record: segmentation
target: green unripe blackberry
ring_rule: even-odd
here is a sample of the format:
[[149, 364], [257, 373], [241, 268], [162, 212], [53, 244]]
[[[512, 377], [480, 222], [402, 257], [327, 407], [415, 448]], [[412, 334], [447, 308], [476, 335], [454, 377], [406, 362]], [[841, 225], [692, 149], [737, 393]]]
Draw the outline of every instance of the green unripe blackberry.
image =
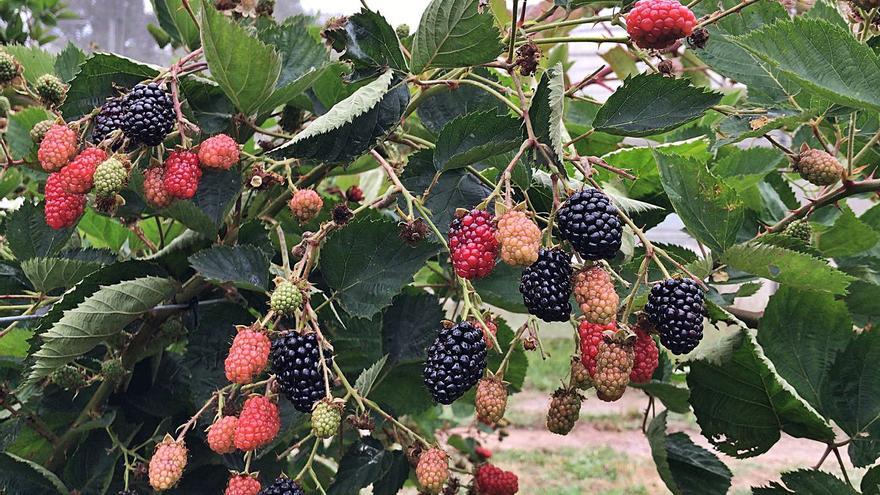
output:
[[121, 382], [124, 377], [126, 372], [121, 360], [117, 358], [114, 358], [103, 362], [101, 366], [101, 373], [105, 381], [115, 384]]
[[66, 96], [67, 87], [59, 78], [52, 74], [44, 74], [37, 79], [34, 88], [41, 100], [43, 104], [49, 107], [55, 107], [63, 103]]
[[312, 412], [311, 421], [312, 431], [317, 438], [329, 438], [337, 433], [341, 420], [341, 408], [336, 404], [328, 400], [323, 400], [316, 403]]
[[8, 98], [4, 97], [5, 96], [0, 96], [0, 118], [7, 117], [11, 109], [11, 104]]
[[65, 365], [53, 371], [50, 377], [51, 382], [60, 387], [68, 390], [81, 388], [86, 385], [87, 379], [83, 372], [75, 366], [69, 365]]
[[787, 236], [801, 240], [808, 244], [810, 244], [812, 240], [812, 228], [809, 222], [804, 220], [796, 220], [787, 226], [782, 233]]
[[35, 144], [39, 144], [42, 142], [43, 138], [48, 131], [55, 123], [52, 119], [48, 119], [39, 122], [34, 125], [29, 132], [29, 136]]
[[0, 85], [6, 85], [13, 81], [21, 72], [21, 66], [15, 58], [14, 56], [4, 51], [0, 51]]
[[94, 174], [94, 190], [97, 196], [102, 197], [109, 197], [114, 195], [122, 190], [127, 182], [129, 169], [125, 159], [115, 155], [100, 163], [97, 167]]
[[401, 24], [396, 27], [395, 31], [398, 37], [402, 39], [403, 38], [405, 38], [409, 36], [411, 30], [409, 25], [407, 24]]
[[290, 315], [297, 309], [301, 307], [303, 300], [302, 290], [293, 283], [289, 281], [282, 281], [277, 285], [270, 298], [270, 307], [274, 312], [285, 315]]

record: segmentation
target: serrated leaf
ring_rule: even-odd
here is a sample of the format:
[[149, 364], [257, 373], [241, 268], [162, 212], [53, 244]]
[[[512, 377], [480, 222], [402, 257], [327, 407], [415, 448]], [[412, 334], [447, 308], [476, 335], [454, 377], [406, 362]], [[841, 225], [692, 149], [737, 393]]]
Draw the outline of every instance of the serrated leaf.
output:
[[243, 28], [203, 1], [200, 18], [201, 24], [201, 39], [205, 57], [213, 77], [236, 107], [246, 114], [253, 114], [272, 94], [281, 71], [281, 61], [277, 52], [250, 34]]
[[80, 70], [71, 82], [65, 101], [61, 108], [62, 112], [66, 120], [72, 120], [91, 112], [102, 105], [106, 98], [119, 95], [116, 88], [125, 88], [132, 87], [141, 81], [155, 77], [158, 73], [157, 68], [115, 54], [103, 53], [95, 53], [80, 65]]
[[38, 206], [29, 201], [25, 201], [18, 210], [12, 212], [4, 223], [6, 238], [10, 249], [17, 259], [21, 261], [36, 257], [47, 257], [57, 253], [62, 249], [75, 229], [73, 227], [57, 230], [50, 228], [46, 223], [42, 203]]
[[8, 452], [0, 452], [0, 490], [10, 494], [50, 494], [54, 493], [65, 495], [70, 491], [56, 475], [42, 466], [32, 461], [17, 456]]
[[370, 150], [397, 125], [409, 99], [409, 92], [405, 85], [393, 85], [393, 71], [387, 71], [374, 80], [359, 89], [313, 121], [302, 131], [284, 145], [274, 150], [271, 155], [276, 158], [300, 158], [332, 163], [346, 163]]
[[41, 334], [42, 346], [33, 356], [35, 360], [28, 382], [34, 382], [49, 375], [54, 370], [66, 364], [89, 351], [96, 346], [117, 335], [127, 325], [170, 296], [175, 287], [175, 283], [168, 279], [155, 277], [145, 277], [108, 286], [103, 286], [73, 309], [65, 312], [61, 319], [47, 331]]
[[179, 221], [188, 227], [211, 238], [216, 234], [232, 207], [241, 189], [241, 176], [236, 167], [226, 171], [216, 170], [208, 170], [204, 172], [195, 195], [192, 200], [182, 201], [176, 201], [162, 211], [166, 214]]
[[[781, 477], [781, 482], [772, 482], [766, 487], [752, 487], [752, 493], [756, 495], [814, 494], [835, 495], [859, 495], [856, 491], [844, 481], [829, 473], [820, 471], [805, 469], [783, 473]], [[865, 494], [871, 493], [866, 491]]]
[[76, 75], [79, 71], [79, 66], [87, 59], [86, 54], [71, 42], [68, 42], [64, 49], [57, 55], [54, 66], [54, 72], [63, 82], [68, 83], [73, 80]]
[[28, 278], [33, 284], [35, 289], [44, 294], [56, 288], [65, 288], [73, 285], [87, 275], [102, 267], [101, 263], [92, 262], [69, 259], [36, 257], [26, 260], [20, 266]]
[[235, 106], [226, 96], [222, 89], [215, 83], [206, 79], [189, 77], [180, 82], [180, 89], [186, 100], [188, 109], [192, 112], [191, 120], [198, 125], [204, 134], [211, 135], [220, 133], [235, 134], [233, 124], [233, 116], [236, 112]]
[[[201, 42], [199, 28], [195, 23], [181, 0], [152, 0], [153, 5], [159, 24], [177, 45], [181, 45], [193, 50], [199, 48]], [[198, 18], [202, 6], [200, 2], [187, 2], [189, 6]]]
[[515, 148], [522, 140], [519, 121], [510, 117], [498, 115], [492, 110], [469, 114], [459, 117], [445, 125], [439, 135], [433, 155], [435, 168], [440, 171], [462, 168]]
[[659, 73], [636, 75], [626, 79], [623, 85], [614, 92], [599, 110], [593, 122], [594, 128], [598, 131], [619, 135], [640, 137], [666, 132], [701, 117], [703, 113], [721, 100], [722, 94], [703, 90], [690, 85], [687, 80], [664, 77]]
[[263, 251], [253, 245], [237, 245], [235, 246], [216, 246], [197, 252], [188, 258], [191, 266], [200, 274], [210, 281], [221, 283], [232, 282], [236, 287], [263, 292], [269, 287], [269, 259]]
[[801, 123], [806, 122], [817, 116], [819, 112], [812, 110], [806, 110], [802, 112], [782, 109], [770, 109], [766, 114], [758, 115], [734, 115], [726, 116], [718, 122], [715, 128], [719, 136], [713, 144], [713, 149], [718, 149], [725, 145], [737, 143], [747, 139], [762, 136], [773, 130], [785, 127], [793, 127]]
[[880, 234], [868, 225], [861, 221], [847, 205], [840, 207], [841, 213], [830, 228], [818, 234], [817, 248], [826, 256], [830, 258], [852, 256], [863, 252], [875, 246], [880, 240]]
[[494, 18], [489, 8], [481, 8], [481, 0], [432, 0], [423, 13], [412, 46], [412, 73], [417, 74], [429, 68], [453, 68], [479, 65], [493, 61], [502, 53], [503, 47], [500, 41], [500, 32], [494, 22]]
[[667, 411], [663, 411], [653, 419], [648, 429], [647, 434], [653, 458], [659, 474], [669, 490], [675, 495], [706, 494], [725, 495], [731, 486], [732, 473], [714, 454], [697, 445], [683, 432], [666, 434]]
[[863, 477], [860, 484], [860, 488], [863, 495], [880, 495], [880, 466], [874, 466], [867, 471]]
[[522, 274], [522, 267], [516, 267], [500, 262], [489, 275], [472, 281], [473, 286], [485, 302], [515, 313], [528, 313], [519, 290], [519, 285]]
[[780, 21], [739, 37], [733, 38], [734, 42], [787, 75], [812, 93], [832, 102], [851, 107], [880, 111], [880, 88], [875, 82], [880, 79], [880, 57], [865, 45], [858, 42], [849, 30], [821, 19], [811, 19], [798, 16], [790, 20]]
[[[481, 88], [469, 85], [458, 85], [457, 87], [437, 86], [438, 90], [434, 90], [418, 107], [416, 111], [419, 118], [427, 129], [436, 135], [440, 133], [445, 125], [456, 118], [466, 114], [493, 110], [495, 114], [505, 115], [510, 112], [505, 104]], [[476, 73], [484, 77], [493, 78], [492, 74], [487, 71], [477, 69]]]
[[4, 46], [4, 50], [12, 55], [18, 60], [22, 67], [22, 75], [29, 84], [33, 85], [39, 77], [45, 74], [54, 74], [55, 56], [36, 45], [30, 46], [26, 46], [13, 44]]
[[731, 247], [721, 254], [721, 261], [743, 271], [787, 285], [813, 291], [822, 291], [834, 294], [845, 294], [848, 286], [854, 278], [829, 265], [825, 261], [806, 254], [775, 246], [754, 244], [739, 244]]
[[[553, 67], [545, 71], [535, 92], [529, 110], [529, 116], [534, 128], [535, 135], [539, 142], [550, 147], [557, 162], [562, 163], [563, 156], [564, 114], [565, 92], [564, 71], [560, 62]], [[544, 156], [538, 152], [537, 156]]]
[[[368, 486], [384, 477], [395, 462], [396, 456], [394, 452], [386, 451], [380, 441], [367, 436], [351, 446], [339, 462], [339, 467], [334, 481], [327, 491], [327, 495], [347, 495], [359, 493], [360, 489]], [[399, 450], [396, 454], [402, 454]]]
[[383, 369], [387, 360], [388, 356], [387, 354], [374, 363], [368, 368], [363, 370], [355, 382], [355, 389], [364, 397], [368, 396], [371, 391], [373, 386]]
[[44, 109], [40, 107], [29, 107], [9, 115], [7, 131], [4, 137], [9, 146], [13, 159], [24, 159], [29, 162], [37, 162], [36, 158], [37, 146], [30, 137], [29, 132], [33, 127], [37, 123], [50, 118], [49, 113]]
[[731, 350], [715, 359], [702, 359], [690, 362], [691, 369], [686, 380], [691, 393], [690, 401], [703, 435], [721, 452], [739, 458], [755, 457], [769, 450], [779, 439], [781, 431], [795, 437], [826, 441], [834, 439], [834, 432], [821, 416], [797, 395], [792, 387], [779, 377], [755, 339], [753, 331], [741, 330], [731, 336], [727, 344]]
[[437, 253], [439, 246], [425, 241], [412, 248], [399, 239], [397, 224], [389, 219], [364, 218], [353, 221], [346, 228], [330, 235], [322, 249], [320, 264], [322, 274], [342, 307], [353, 316], [369, 317], [390, 304], [394, 296], [407, 284], [427, 259]]
[[351, 61], [356, 68], [373, 72], [387, 67], [404, 72], [408, 71], [407, 63], [400, 48], [400, 42], [394, 29], [380, 13], [372, 11], [363, 7], [359, 13], [349, 16], [341, 27], [325, 30], [324, 35], [331, 43], [336, 50], [343, 53], [341, 58]]
[[666, 153], [661, 149], [657, 149], [654, 154], [660, 173], [661, 182], [670, 202], [691, 234], [715, 252], [722, 252], [735, 243], [737, 235], [745, 219], [744, 207], [735, 190], [712, 174], [704, 164], [695, 159]]

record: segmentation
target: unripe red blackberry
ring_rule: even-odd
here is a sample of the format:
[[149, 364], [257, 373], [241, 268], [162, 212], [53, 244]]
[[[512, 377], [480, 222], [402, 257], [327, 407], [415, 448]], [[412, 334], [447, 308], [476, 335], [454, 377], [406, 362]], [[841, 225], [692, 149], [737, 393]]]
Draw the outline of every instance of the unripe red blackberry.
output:
[[474, 279], [484, 277], [494, 269], [498, 248], [498, 241], [496, 237], [496, 229], [493, 224], [494, 218], [488, 211], [474, 209], [468, 212], [460, 211], [453, 220], [450, 225], [448, 233], [450, 251], [452, 264], [457, 275], [467, 279]]
[[487, 463], [478, 467], [475, 476], [475, 482], [478, 495], [515, 495], [519, 489], [517, 476], [511, 472], [503, 470], [491, 464]]
[[548, 410], [546, 422], [547, 427], [550, 432], [561, 435], [567, 435], [571, 430], [579, 418], [581, 403], [583, 399], [578, 392], [561, 388], [556, 390], [552, 396], [551, 404]]
[[444, 324], [429, 349], [423, 372], [423, 377], [427, 388], [436, 402], [447, 405], [452, 403], [473, 387], [485, 372], [487, 351], [482, 331], [474, 327], [470, 322], [465, 321], [455, 324]]
[[624, 393], [628, 384], [633, 366], [634, 356], [632, 344], [618, 342], [607, 339], [600, 345], [596, 360], [596, 370], [592, 377], [592, 381], [597, 393], [597, 397], [602, 401], [611, 402], [620, 399]]
[[636, 339], [633, 345], [634, 357], [632, 370], [629, 378], [632, 383], [646, 383], [650, 381], [659, 363], [659, 350], [656, 343], [651, 335], [643, 330], [640, 326], [636, 326], [634, 330], [636, 334]]
[[250, 397], [245, 401], [236, 426], [234, 436], [234, 443], [236, 448], [243, 451], [253, 450], [265, 446], [274, 440], [280, 429], [280, 415], [278, 406], [267, 397], [259, 395]]
[[690, 352], [697, 346], [702, 338], [703, 320], [706, 310], [704, 304], [704, 292], [694, 280], [686, 278], [684, 279], [667, 279], [654, 285], [648, 297], [648, 301], [644, 309], [649, 321], [654, 325], [660, 335], [661, 344], [676, 355]]
[[198, 157], [194, 152], [183, 150], [178, 150], [170, 153], [165, 161], [165, 168], [163, 180], [166, 191], [171, 197], [181, 199], [189, 199], [193, 197], [197, 191], [202, 172], [199, 163]]
[[619, 301], [619, 297], [615, 289], [614, 283], [609, 274], [599, 266], [594, 266], [577, 272], [574, 277], [574, 286], [573, 291], [577, 302], [587, 321], [599, 324], [607, 324], [613, 321], [616, 317]]
[[22, 67], [13, 55], [0, 49], [0, 87], [10, 83], [21, 74]]
[[86, 194], [92, 189], [94, 182], [94, 175], [98, 165], [108, 158], [105, 151], [99, 148], [89, 147], [84, 150], [59, 172], [61, 179], [61, 184], [65, 191], [71, 194]]
[[604, 340], [606, 334], [617, 332], [617, 324], [613, 321], [608, 324], [597, 324], [586, 321], [581, 321], [578, 328], [581, 356], [581, 361], [587, 369], [590, 375], [594, 375], [596, 368], [596, 358], [600, 346]]
[[64, 191], [61, 184], [63, 180], [58, 173], [51, 173], [47, 179], [45, 187], [45, 201], [44, 212], [47, 225], [56, 230], [65, 228], [75, 225], [84, 212], [86, 201], [85, 195], [71, 194]]
[[177, 441], [168, 435], [166, 435], [165, 439], [157, 445], [149, 463], [148, 475], [150, 484], [155, 490], [160, 491], [166, 490], [176, 485], [182, 476], [184, 470], [187, 463], [187, 457], [188, 453], [183, 441]]
[[230, 477], [224, 495], [256, 495], [260, 492], [261, 486], [255, 475], [241, 473], [243, 474], [234, 474]]
[[234, 436], [238, 422], [238, 418], [234, 416], [224, 416], [213, 423], [209, 428], [207, 432], [207, 442], [211, 450], [218, 454], [228, 454], [235, 451]]
[[639, 0], [626, 17], [627, 31], [633, 42], [641, 48], [649, 49], [662, 49], [670, 46], [679, 39], [689, 36], [693, 31], [697, 23], [696, 17], [690, 9], [675, 0]]
[[243, 385], [251, 383], [256, 376], [263, 372], [267, 364], [271, 345], [269, 338], [259, 327], [237, 326], [237, 332], [224, 363], [226, 378], [231, 382]]
[[164, 179], [164, 175], [165, 171], [164, 167], [157, 166], [149, 169], [144, 173], [143, 189], [145, 198], [150, 205], [160, 209], [168, 206], [174, 200], [165, 188]]
[[523, 271], [519, 289], [529, 313], [538, 317], [547, 322], [558, 321], [567, 321], [571, 313], [571, 306], [569, 300], [572, 292], [571, 283], [572, 270], [569, 254], [560, 249], [548, 249], [540, 248], [538, 260]]
[[67, 91], [67, 86], [56, 76], [52, 74], [44, 74], [37, 79], [34, 86], [34, 90], [39, 96], [42, 103], [48, 107], [57, 107], [64, 101]]
[[622, 238], [622, 223], [618, 215], [618, 211], [609, 197], [597, 189], [585, 188], [569, 196], [557, 212], [557, 224], [559, 237], [569, 242], [575, 250], [586, 260], [610, 259], [615, 257], [621, 246]]
[[843, 177], [845, 170], [835, 157], [823, 150], [806, 148], [802, 150], [795, 162], [793, 166], [802, 178], [815, 185], [822, 186], [826, 186], [834, 184], [839, 181]]
[[75, 156], [77, 151], [77, 136], [75, 132], [65, 125], [53, 124], [45, 134], [40, 144], [37, 156], [44, 171], [51, 172], [58, 171], [67, 164], [69, 160]]
[[437, 448], [432, 448], [422, 453], [419, 459], [416, 469], [416, 474], [419, 484], [423, 491], [430, 494], [439, 494], [447, 480], [449, 476], [448, 457], [446, 453], [441, 449]]
[[299, 189], [293, 195], [289, 202], [289, 206], [295, 218], [301, 223], [305, 223], [311, 220], [317, 216], [323, 206], [323, 201], [319, 194], [315, 191], [310, 189]]
[[475, 405], [477, 419], [481, 422], [488, 425], [494, 425], [503, 418], [506, 408], [508, 395], [506, 386], [503, 381], [493, 377], [488, 377], [480, 380], [477, 386]]
[[498, 240], [501, 246], [501, 258], [505, 263], [515, 266], [528, 266], [536, 261], [541, 243], [541, 232], [537, 225], [531, 220], [525, 212], [513, 210], [505, 213], [498, 218]]
[[94, 184], [94, 190], [97, 196], [102, 197], [110, 197], [114, 196], [124, 188], [128, 181], [130, 166], [126, 155], [114, 155], [99, 164], [96, 168], [93, 178]]
[[228, 135], [224, 134], [218, 134], [207, 139], [200, 144], [198, 154], [200, 161], [204, 167], [226, 170], [230, 168], [238, 162], [240, 153], [238, 143]]

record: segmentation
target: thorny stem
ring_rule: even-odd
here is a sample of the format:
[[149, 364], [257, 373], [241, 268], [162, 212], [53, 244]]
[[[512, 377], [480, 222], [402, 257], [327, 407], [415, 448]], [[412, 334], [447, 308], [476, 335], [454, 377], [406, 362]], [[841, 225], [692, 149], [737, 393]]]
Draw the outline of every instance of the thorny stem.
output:
[[795, 210], [779, 222], [767, 228], [765, 232], [768, 233], [780, 232], [789, 224], [794, 221], [807, 216], [817, 209], [853, 195], [863, 193], [880, 191], [880, 179], [871, 179], [858, 182], [845, 182], [838, 188], [815, 199]]
[[880, 139], [880, 130], [871, 137], [871, 138], [865, 145], [849, 162], [854, 166], [870, 151], [873, 146], [877, 144]]
[[752, 4], [756, 3], [761, 0], [743, 0], [735, 6], [723, 11], [718, 11], [710, 15], [704, 20], [697, 24], [696, 29], [704, 27], [710, 24], [712, 24], [725, 17], [740, 11]]
[[[525, 324], [521, 326], [514, 337], [511, 341], [505, 354], [495, 374], [498, 379], [502, 379], [507, 368], [509, 360], [512, 355], [513, 351], [524, 333], [533, 323], [533, 318], [531, 315]], [[494, 342], [497, 348], [497, 341]]]
[[523, 29], [527, 33], [532, 33], [561, 27], [581, 25], [582, 24], [595, 23], [607, 21], [611, 21], [614, 17], [613, 13], [612, 15], [608, 15], [585, 17], [578, 18], [533, 25]]
[[335, 372], [339, 378], [347, 392], [349, 394], [354, 398], [358, 405], [360, 410], [363, 411], [367, 408], [366, 407], [363, 402], [361, 396], [356, 389], [354, 389], [341, 370], [335, 360], [332, 361], [333, 368]]
[[430, 447], [430, 442], [429, 442], [392, 416], [387, 413], [377, 404], [371, 400], [363, 397], [363, 402], [371, 409], [388, 421], [392, 422], [396, 426], [421, 443], [426, 447]]

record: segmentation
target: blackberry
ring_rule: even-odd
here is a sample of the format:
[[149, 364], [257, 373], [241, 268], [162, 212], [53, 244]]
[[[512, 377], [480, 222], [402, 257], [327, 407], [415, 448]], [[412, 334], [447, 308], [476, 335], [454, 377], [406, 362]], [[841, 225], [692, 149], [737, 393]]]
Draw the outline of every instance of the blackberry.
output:
[[584, 258], [588, 260], [610, 259], [614, 257], [621, 247], [622, 227], [617, 209], [612, 203], [609, 197], [597, 189], [585, 188], [571, 195], [557, 213], [557, 223], [559, 235], [562, 239], [569, 241], [575, 250]]
[[123, 128], [123, 97], [114, 97], [107, 100], [93, 119], [94, 125], [92, 135], [92, 141], [98, 143], [104, 140], [114, 131]]
[[133, 490], [125, 490], [119, 491], [117, 495], [139, 495], [137, 491], [132, 489]]
[[572, 292], [571, 278], [572, 272], [569, 254], [560, 249], [548, 249], [540, 248], [538, 260], [523, 271], [519, 289], [529, 313], [538, 317], [547, 322], [558, 321], [567, 321], [571, 313], [570, 299]]
[[301, 487], [294, 481], [285, 477], [279, 477], [270, 485], [262, 489], [257, 495], [305, 495], [305, 493]]
[[423, 373], [426, 386], [436, 402], [447, 405], [452, 403], [459, 398], [479, 381], [485, 371], [487, 351], [483, 333], [469, 322], [465, 321], [452, 325], [444, 326], [428, 350], [428, 356]]
[[126, 136], [133, 140], [148, 146], [155, 146], [161, 143], [172, 128], [175, 120], [175, 114], [171, 96], [155, 83], [137, 84], [123, 99], [123, 109], [122, 118], [123, 130]]
[[649, 320], [659, 331], [661, 344], [676, 355], [688, 353], [698, 345], [702, 337], [703, 318], [706, 313], [703, 291], [693, 279], [667, 279], [654, 285], [651, 290], [644, 310]]
[[324, 398], [325, 394], [323, 371], [320, 365], [320, 356], [317, 339], [314, 333], [304, 335], [294, 332], [288, 332], [272, 342], [270, 356], [272, 370], [275, 374], [281, 391], [299, 412], [310, 413], [314, 403]]

